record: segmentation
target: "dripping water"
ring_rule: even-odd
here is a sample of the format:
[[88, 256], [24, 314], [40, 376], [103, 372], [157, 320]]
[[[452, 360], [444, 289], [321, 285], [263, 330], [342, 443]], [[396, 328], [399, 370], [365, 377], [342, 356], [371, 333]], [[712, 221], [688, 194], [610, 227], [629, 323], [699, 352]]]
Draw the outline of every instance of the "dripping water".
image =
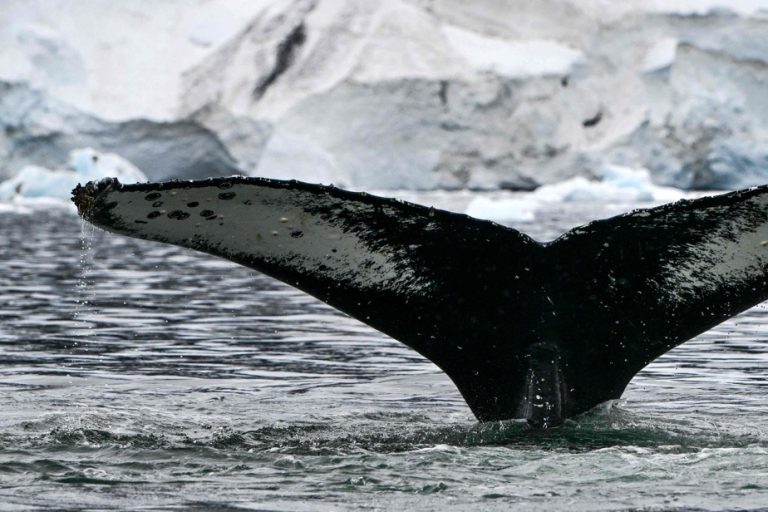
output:
[[80, 341], [87, 341], [87, 338], [90, 334], [91, 325], [87, 318], [94, 300], [93, 288], [90, 276], [93, 270], [94, 261], [93, 248], [93, 242], [95, 230], [94, 226], [83, 219], [80, 219], [80, 251], [78, 261], [79, 265], [78, 278], [75, 287], [75, 306], [73, 314], [73, 319], [79, 327], [75, 333], [79, 341], [75, 341], [73, 345], [78, 345]]

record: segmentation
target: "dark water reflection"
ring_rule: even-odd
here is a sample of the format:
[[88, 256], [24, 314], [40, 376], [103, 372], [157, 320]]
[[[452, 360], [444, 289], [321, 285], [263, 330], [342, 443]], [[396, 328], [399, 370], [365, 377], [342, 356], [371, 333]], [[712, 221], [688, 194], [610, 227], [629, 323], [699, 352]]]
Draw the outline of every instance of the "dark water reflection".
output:
[[[94, 232], [71, 215], [53, 211], [28, 215], [0, 214], [2, 305], [0, 315], [0, 510], [51, 507], [75, 509], [223, 510], [456, 509], [624, 510], [643, 507], [716, 509], [755, 508], [768, 504], [768, 441], [766, 383], [765, 308], [759, 307], [688, 343], [654, 363], [632, 382], [621, 405], [602, 408], [550, 432], [531, 432], [518, 422], [478, 425], [447, 378], [414, 352], [303, 294], [242, 267], [179, 249]], [[570, 206], [555, 207], [520, 228], [544, 240], [570, 226], [612, 212], [608, 206]]]

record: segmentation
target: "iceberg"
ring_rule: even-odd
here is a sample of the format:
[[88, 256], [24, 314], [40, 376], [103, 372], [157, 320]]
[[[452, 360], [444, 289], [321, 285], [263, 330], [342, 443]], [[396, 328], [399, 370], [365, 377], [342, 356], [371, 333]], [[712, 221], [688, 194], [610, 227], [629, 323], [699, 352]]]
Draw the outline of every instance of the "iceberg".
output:
[[147, 181], [146, 175], [129, 161], [119, 155], [112, 153], [100, 153], [92, 148], [76, 149], [70, 153], [69, 163], [69, 167], [73, 169], [76, 175], [81, 179], [89, 181], [110, 177], [118, 178], [123, 183], [133, 183]]
[[122, 157], [113, 153], [101, 153], [91, 148], [84, 148], [71, 151], [67, 168], [53, 170], [35, 165], [29, 165], [21, 169], [15, 176], [0, 183], [0, 202], [27, 204], [37, 206], [58, 205], [63, 204], [70, 208], [70, 191], [80, 183], [114, 176], [124, 183], [131, 183], [147, 181], [147, 177], [138, 168]]
[[535, 213], [538, 208], [548, 203], [589, 202], [629, 204], [670, 202], [686, 197], [691, 194], [672, 187], [656, 186], [651, 180], [650, 172], [646, 169], [636, 169], [619, 166], [607, 166], [602, 169], [600, 179], [589, 179], [579, 176], [555, 184], [542, 186], [533, 192], [510, 198], [491, 198], [483, 196], [473, 199], [466, 208], [466, 213], [474, 217], [490, 220], [517, 221], [530, 221], [535, 219]]

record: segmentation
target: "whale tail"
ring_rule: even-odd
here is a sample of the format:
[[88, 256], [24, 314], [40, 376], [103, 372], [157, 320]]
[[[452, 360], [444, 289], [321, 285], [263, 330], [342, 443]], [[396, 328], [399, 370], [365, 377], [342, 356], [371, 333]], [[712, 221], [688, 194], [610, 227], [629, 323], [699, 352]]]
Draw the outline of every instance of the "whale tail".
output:
[[370, 195], [297, 182], [235, 177], [197, 181], [123, 185], [113, 179], [77, 187], [72, 194], [81, 215], [93, 224], [115, 233], [182, 246], [222, 257], [260, 271], [296, 287], [413, 348], [448, 374], [480, 421], [523, 418], [538, 426], [551, 426], [607, 400], [618, 398], [634, 374], [663, 353], [734, 315], [768, 299], [768, 186], [638, 211], [578, 227], [549, 243], [540, 243], [515, 230], [462, 215]]

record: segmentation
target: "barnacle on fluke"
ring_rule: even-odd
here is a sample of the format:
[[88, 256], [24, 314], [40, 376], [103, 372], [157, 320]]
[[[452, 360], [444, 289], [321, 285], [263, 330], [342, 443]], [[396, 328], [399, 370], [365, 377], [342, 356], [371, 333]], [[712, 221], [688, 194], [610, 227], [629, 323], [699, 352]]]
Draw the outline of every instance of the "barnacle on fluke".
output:
[[118, 188], [123, 186], [116, 178], [106, 178], [95, 182], [91, 181], [83, 185], [78, 185], [72, 192], [72, 199], [76, 206], [80, 215], [87, 220], [89, 219], [94, 205], [94, 198], [99, 194], [110, 188]]

